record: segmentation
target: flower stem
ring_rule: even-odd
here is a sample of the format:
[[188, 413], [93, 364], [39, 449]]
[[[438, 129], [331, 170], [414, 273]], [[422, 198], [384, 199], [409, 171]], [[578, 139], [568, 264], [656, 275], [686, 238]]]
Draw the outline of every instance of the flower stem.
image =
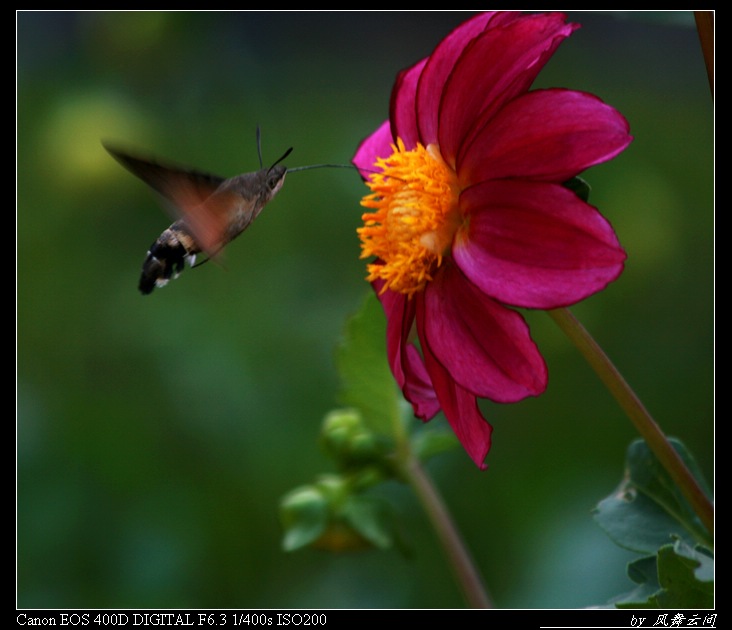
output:
[[480, 575], [454, 523], [450, 514], [432, 481], [420, 463], [415, 457], [411, 457], [404, 465], [403, 470], [429, 517], [436, 531], [469, 605], [473, 608], [493, 608], [492, 604]]
[[392, 429], [396, 443], [396, 462], [399, 470], [414, 491], [435, 530], [468, 604], [472, 608], [492, 608], [491, 599], [475, 564], [440, 494], [429, 476], [413, 452], [411, 443], [403, 421], [403, 415], [411, 408], [406, 405], [392, 415]]
[[675, 483], [680, 489], [713, 538], [714, 532], [714, 507], [695, 479], [676, 450], [672, 447], [665, 435], [625, 380], [600, 347], [582, 325], [566, 307], [548, 311], [549, 314], [580, 351], [628, 416], [659, 461]]
[[695, 11], [694, 14], [705, 63], [712, 96], [714, 96], [714, 11]]

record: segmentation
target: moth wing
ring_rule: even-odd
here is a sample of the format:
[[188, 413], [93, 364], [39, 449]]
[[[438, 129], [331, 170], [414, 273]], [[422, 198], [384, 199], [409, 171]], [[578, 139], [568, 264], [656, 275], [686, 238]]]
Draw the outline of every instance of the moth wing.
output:
[[215, 175], [170, 164], [165, 164], [159, 161], [136, 156], [105, 143], [106, 150], [124, 167], [151, 187], [162, 197], [163, 205], [174, 219], [182, 219], [199, 247], [211, 257], [215, 256], [225, 243], [225, 236], [232, 193], [225, 191], [217, 192], [225, 179]]

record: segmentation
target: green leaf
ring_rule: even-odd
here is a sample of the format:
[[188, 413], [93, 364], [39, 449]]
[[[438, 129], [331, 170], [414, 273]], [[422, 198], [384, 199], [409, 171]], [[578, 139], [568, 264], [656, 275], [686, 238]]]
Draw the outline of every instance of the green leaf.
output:
[[[616, 599], [614, 603], [618, 608], [650, 607], [657, 608], [711, 608], [714, 604], [714, 564], [710, 541], [706, 531], [680, 491], [644, 442], [638, 439], [628, 447], [624, 477], [617, 490], [598, 504], [593, 517], [618, 545], [649, 555], [628, 564], [628, 575], [638, 586], [630, 592]], [[671, 438], [671, 443], [705, 492], [709, 493], [696, 463], [680, 441]]]
[[714, 608], [713, 560], [703, 548], [692, 549], [682, 541], [677, 541], [673, 544], [665, 545], [658, 550], [657, 556], [648, 556], [628, 564], [628, 576], [640, 585], [633, 590], [615, 601], [616, 608], [690, 608], [695, 609]]
[[639, 586], [622, 596], [618, 597], [614, 601], [617, 608], [657, 607], [657, 602], [654, 595], [660, 590], [660, 585], [658, 581], [658, 576], [657, 559], [655, 555], [643, 557], [629, 563], [627, 567], [627, 571], [629, 578]]
[[380, 498], [361, 494], [351, 496], [343, 507], [341, 515], [358, 533], [375, 546], [384, 549], [392, 547], [394, 539], [394, 524], [393, 515], [389, 504]]
[[342, 403], [360, 410], [365, 424], [371, 430], [384, 435], [392, 435], [393, 420], [400, 417], [399, 408], [400, 393], [388, 365], [386, 354], [386, 319], [382, 308], [374, 293], [370, 292], [358, 312], [348, 320], [342, 340], [336, 351], [336, 364], [340, 374], [342, 385], [340, 397]]
[[[594, 510], [594, 519], [618, 545], [643, 554], [655, 554], [658, 548], [679, 538], [692, 548], [698, 542], [709, 544], [706, 531], [681, 493], [642, 439], [630, 444], [627, 454], [625, 476], [615, 492], [601, 501]], [[692, 473], [703, 484], [698, 468], [682, 443], [672, 439], [671, 443], [684, 460]]]
[[581, 200], [588, 202], [591, 190], [590, 185], [580, 177], [576, 176], [569, 180], [562, 185], [575, 193]]
[[659, 606], [663, 608], [714, 608], [714, 597], [713, 580], [701, 580], [698, 576], [698, 569], [703, 574], [713, 573], [713, 560], [706, 555], [691, 548], [680, 541], [673, 545], [668, 545], [659, 550], [658, 557], [658, 569], [659, 579], [662, 589], [656, 596]]

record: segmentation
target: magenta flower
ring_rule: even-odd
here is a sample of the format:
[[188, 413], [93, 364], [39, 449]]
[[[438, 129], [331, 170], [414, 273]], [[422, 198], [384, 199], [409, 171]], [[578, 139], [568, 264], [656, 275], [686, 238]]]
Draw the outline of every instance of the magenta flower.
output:
[[353, 159], [372, 191], [361, 203], [371, 211], [363, 214], [362, 257], [375, 257], [368, 274], [387, 315], [387, 357], [395, 378], [418, 418], [429, 420], [441, 409], [469, 455], [481, 469], [490, 447], [492, 429], [479, 410], [477, 397], [508, 404], [545, 391], [548, 371], [522, 316], [508, 306], [547, 310], [571, 304], [598, 292], [621, 274], [626, 256], [609, 222], [595, 209], [562, 185], [587, 168], [610, 159], [625, 149], [632, 139], [625, 118], [593, 95], [564, 89], [529, 90], [531, 83], [562, 41], [578, 28], [559, 13], [526, 15], [514, 12], [491, 12], [475, 16], [451, 32], [428, 57], [398, 75], [391, 98], [389, 119], [361, 144]]

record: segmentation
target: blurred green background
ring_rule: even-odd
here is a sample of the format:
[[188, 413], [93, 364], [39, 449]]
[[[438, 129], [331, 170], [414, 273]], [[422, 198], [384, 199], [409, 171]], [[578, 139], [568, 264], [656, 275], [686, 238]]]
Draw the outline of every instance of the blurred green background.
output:
[[[349, 161], [358, 143], [385, 118], [395, 73], [426, 55], [467, 13], [244, 12], [214, 13], [18, 12], [17, 17], [17, 395], [16, 399], [17, 599], [18, 607], [313, 607], [461, 607], [464, 602], [421, 509], [406, 487], [387, 487], [414, 552], [410, 559], [394, 551], [334, 555], [311, 550], [283, 553], [277, 505], [282, 494], [331, 468], [316, 442], [322, 416], [336, 404], [338, 380], [332, 355], [346, 318], [368, 292], [356, 234], [364, 189], [354, 172], [333, 169], [294, 173], [254, 226], [227, 249], [225, 268], [207, 264], [144, 298], [135, 288], [145, 251], [169, 221], [147, 189], [106, 154], [99, 141], [106, 138], [226, 177], [258, 168], [255, 129], [260, 124], [266, 164], [293, 146], [287, 166]], [[626, 271], [611, 287], [573, 309], [618, 366], [663, 428], [687, 444], [712, 482], [714, 465], [713, 105], [692, 13], [577, 13], [568, 16], [584, 26], [563, 44], [536, 84], [593, 91], [628, 117], [635, 141], [621, 157], [584, 174], [594, 188], [590, 199], [612, 221], [629, 255]], [[511, 406], [484, 404], [495, 433], [487, 471], [481, 473], [460, 449], [440, 457], [429, 465], [499, 607], [588, 607], [631, 588], [624, 565], [633, 555], [614, 546], [591, 518], [590, 509], [619, 483], [627, 445], [637, 434], [577, 352], [544, 313], [526, 314], [551, 372], [546, 395]]]

